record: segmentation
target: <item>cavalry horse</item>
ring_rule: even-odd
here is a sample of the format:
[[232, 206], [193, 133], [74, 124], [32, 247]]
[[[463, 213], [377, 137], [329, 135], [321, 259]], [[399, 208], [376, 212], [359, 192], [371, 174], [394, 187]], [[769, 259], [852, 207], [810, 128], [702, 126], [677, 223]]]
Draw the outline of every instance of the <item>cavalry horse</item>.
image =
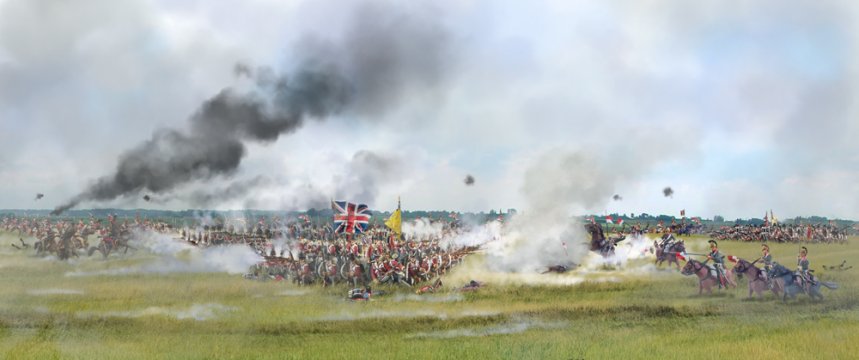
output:
[[591, 236], [590, 246], [590, 250], [598, 253], [605, 258], [613, 256], [615, 253], [616, 244], [625, 239], [625, 236], [607, 238], [604, 233], [604, 231], [600, 225], [594, 224], [587, 224], [586, 227]]
[[42, 255], [45, 253], [51, 253], [56, 251], [57, 245], [56, 237], [51, 233], [47, 233], [34, 243], [34, 248], [36, 251], [37, 255]]
[[125, 255], [129, 249], [136, 250], [135, 248], [130, 246], [129, 244], [131, 237], [131, 233], [127, 230], [123, 230], [118, 237], [112, 237], [108, 235], [101, 237], [101, 241], [97, 246], [93, 246], [88, 249], [88, 256], [92, 256], [95, 251], [100, 251], [105, 259], [113, 252], [117, 252], [122, 248]]
[[[710, 294], [712, 294], [712, 288], [719, 285], [719, 280], [714, 267], [693, 259], [689, 259], [681, 271], [682, 274], [687, 276], [696, 275], [699, 280], [699, 294], [700, 296], [705, 289]], [[726, 286], [736, 287], [737, 285], [733, 277], [732, 271], [726, 270], [724, 275]]]
[[772, 276], [774, 283], [778, 282], [783, 291], [782, 299], [785, 303], [788, 297], [795, 299], [797, 294], [804, 293], [808, 295], [813, 300], [823, 300], [824, 296], [820, 290], [822, 286], [832, 290], [838, 289], [838, 284], [831, 282], [822, 281], [813, 278], [809, 281], [803, 279], [792, 271], [780, 264], [773, 264]]
[[770, 289], [776, 296], [779, 296], [783, 290], [781, 283], [774, 280], [772, 280], [772, 287], [768, 287], [768, 282], [763, 270], [755, 266], [754, 263], [740, 258], [731, 270], [739, 277], [743, 275], [748, 275], [748, 287], [749, 289], [748, 298], [752, 298], [753, 293], [757, 295], [759, 298], [763, 298], [763, 293]]
[[676, 255], [684, 253], [686, 251], [684, 242], [681, 240], [672, 243], [666, 247], [659, 245], [654, 240], [654, 246], [656, 249], [656, 259], [654, 263], [657, 266], [662, 266], [660, 265], [667, 260], [669, 268], [673, 262], [678, 270], [680, 269], [680, 264], [678, 260]]

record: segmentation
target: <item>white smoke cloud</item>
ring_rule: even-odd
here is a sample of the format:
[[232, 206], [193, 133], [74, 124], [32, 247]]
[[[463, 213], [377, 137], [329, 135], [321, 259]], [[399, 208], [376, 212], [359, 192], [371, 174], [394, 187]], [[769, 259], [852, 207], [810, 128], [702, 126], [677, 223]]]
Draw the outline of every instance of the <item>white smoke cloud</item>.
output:
[[457, 302], [465, 300], [465, 297], [459, 293], [450, 293], [446, 294], [437, 294], [439, 295], [427, 294], [420, 295], [412, 294], [397, 294], [391, 298], [391, 301], [398, 302], [421, 302], [436, 303]]
[[402, 231], [406, 238], [407, 239], [420, 239], [439, 238], [443, 235], [444, 225], [442, 222], [432, 222], [428, 219], [414, 219], [416, 220], [407, 221], [402, 223]]
[[264, 260], [250, 248], [244, 245], [229, 245], [201, 248], [174, 239], [167, 235], [148, 231], [136, 233], [136, 240], [131, 242], [132, 246], [138, 247], [142, 250], [155, 256], [138, 265], [113, 269], [91, 271], [77, 270], [65, 274], [69, 276], [121, 275], [148, 273], [155, 273], [159, 274], [174, 273], [222, 272], [232, 274], [245, 274], [251, 266]]
[[469, 328], [465, 329], [457, 329], [429, 332], [421, 332], [406, 336], [406, 338], [438, 338], [445, 339], [463, 337], [473, 337], [521, 333], [531, 329], [551, 329], [564, 327], [568, 324], [564, 322], [548, 322], [531, 319], [518, 319], [507, 323], [488, 327], [473, 329]]
[[96, 317], [103, 318], [108, 317], [135, 318], [153, 316], [165, 316], [174, 318], [180, 320], [193, 319], [191, 320], [202, 321], [210, 320], [222, 315], [236, 310], [236, 308], [214, 303], [207, 303], [203, 304], [194, 304], [186, 308], [180, 308], [150, 307], [140, 310], [122, 311], [88, 312], [81, 312], [77, 313], [77, 317], [86, 318]]
[[288, 289], [278, 293], [278, 295], [283, 296], [303, 296], [309, 293], [311, 291], [307, 290]]
[[80, 295], [84, 294], [84, 291], [75, 289], [50, 288], [49, 288], [47, 289], [38, 289], [28, 290], [26, 294], [37, 296], [60, 295]]
[[453, 236], [443, 238], [440, 243], [441, 246], [449, 248], [474, 247], [477, 246], [484, 247], [502, 238], [502, 230], [503, 224], [498, 221], [491, 221], [485, 224], [471, 227], [469, 231], [458, 233]]
[[436, 311], [434, 310], [424, 309], [422, 310], [398, 310], [394, 311], [384, 310], [374, 310], [363, 312], [342, 311], [335, 314], [329, 314], [318, 318], [308, 319], [318, 321], [345, 321], [358, 320], [372, 318], [403, 318], [432, 317], [441, 319], [471, 317], [487, 317], [496, 315], [500, 312], [475, 309], [468, 309], [457, 312]]

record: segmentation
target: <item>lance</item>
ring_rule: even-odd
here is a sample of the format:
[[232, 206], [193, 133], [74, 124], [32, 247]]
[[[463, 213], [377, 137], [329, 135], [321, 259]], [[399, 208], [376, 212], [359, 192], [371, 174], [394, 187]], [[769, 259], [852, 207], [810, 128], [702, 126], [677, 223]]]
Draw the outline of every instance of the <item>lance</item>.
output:
[[676, 254], [690, 255], [703, 256], [709, 256], [709, 254], [693, 253], [685, 253], [669, 251], [670, 252], [665, 252], [665, 253], [677, 255]]

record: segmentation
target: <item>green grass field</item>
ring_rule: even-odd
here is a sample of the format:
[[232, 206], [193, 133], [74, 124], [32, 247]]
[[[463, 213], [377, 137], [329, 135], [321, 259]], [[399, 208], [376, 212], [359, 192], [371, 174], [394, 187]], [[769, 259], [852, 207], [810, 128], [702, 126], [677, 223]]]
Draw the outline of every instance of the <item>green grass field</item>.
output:
[[[370, 302], [355, 303], [344, 300], [346, 288], [298, 288], [290, 284], [244, 280], [241, 276], [219, 273], [193, 273], [69, 276], [71, 272], [116, 269], [147, 261], [147, 256], [139, 253], [124, 259], [84, 259], [69, 263], [33, 257], [32, 251], [18, 251], [7, 245], [18, 238], [5, 233], [0, 238], [0, 346], [0, 355], [8, 359], [95, 358], [284, 358], [361, 359], [373, 356], [397, 359], [464, 359], [477, 358], [543, 359], [794, 358], [839, 359], [859, 358], [859, 268], [842, 272], [824, 272], [822, 265], [839, 265], [843, 259], [859, 266], [859, 247], [854, 239], [850, 245], [809, 245], [812, 265], [824, 279], [838, 282], [841, 288], [835, 291], [824, 290], [825, 300], [814, 304], [805, 298], [784, 305], [770, 295], [764, 301], [746, 300], [746, 280], [741, 280], [740, 287], [712, 296], [697, 297], [697, 280], [672, 270], [615, 276], [615, 281], [587, 280], [573, 287], [492, 282], [479, 292], [459, 293], [451, 290], [472, 276], [467, 263], [448, 277], [443, 293], [419, 296], [408, 290], [386, 289], [391, 292]], [[725, 243], [721, 247], [724, 252], [749, 259], [758, 255], [758, 244]], [[792, 265], [797, 251], [797, 245], [773, 245], [772, 249], [777, 261]], [[480, 261], [479, 254], [467, 261]]]

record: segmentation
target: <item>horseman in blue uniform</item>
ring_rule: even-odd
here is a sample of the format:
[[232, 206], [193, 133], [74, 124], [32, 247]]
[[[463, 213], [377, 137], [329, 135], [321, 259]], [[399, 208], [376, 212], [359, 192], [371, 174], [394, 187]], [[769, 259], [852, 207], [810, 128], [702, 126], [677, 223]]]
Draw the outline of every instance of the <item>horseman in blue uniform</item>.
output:
[[720, 290], [725, 284], [724, 265], [724, 255], [721, 254], [718, 249], [718, 243], [714, 240], [709, 240], [710, 248], [711, 249], [707, 256], [707, 260], [704, 261], [704, 265], [705, 264], [712, 260], [715, 269], [718, 277]]

